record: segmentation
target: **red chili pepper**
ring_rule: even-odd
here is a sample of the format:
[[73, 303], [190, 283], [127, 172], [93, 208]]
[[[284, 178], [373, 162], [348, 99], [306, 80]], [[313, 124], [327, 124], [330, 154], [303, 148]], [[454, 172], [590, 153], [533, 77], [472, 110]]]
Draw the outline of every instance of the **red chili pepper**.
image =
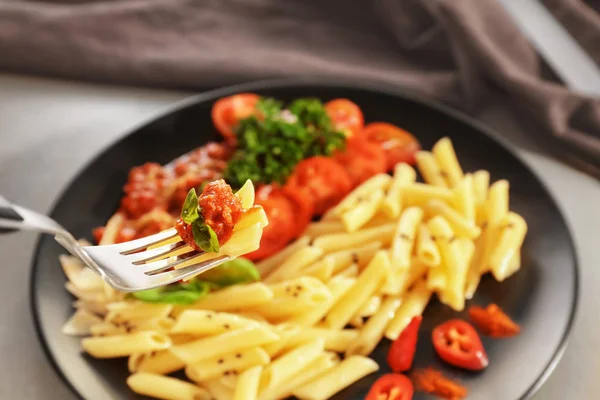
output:
[[491, 304], [484, 308], [477, 306], [471, 306], [468, 311], [470, 319], [485, 335], [495, 338], [504, 338], [516, 335], [520, 332], [520, 327], [513, 321], [495, 304]]
[[435, 369], [429, 367], [425, 369], [414, 371], [411, 375], [415, 390], [421, 391], [435, 395], [445, 399], [454, 400], [459, 400], [465, 398], [467, 395], [467, 389], [459, 384], [443, 376], [441, 372]]
[[468, 323], [458, 319], [454, 319], [437, 326], [432, 333], [432, 338], [434, 347], [438, 355], [446, 362], [454, 366], [470, 370], [480, 370], [486, 368], [489, 362], [481, 341], [475, 329]]
[[407, 371], [411, 368], [416, 348], [418, 337], [418, 331], [422, 320], [422, 316], [415, 316], [402, 332], [398, 338], [393, 342], [387, 356], [387, 362], [394, 372], [403, 372]]
[[402, 374], [391, 374], [391, 373], [382, 376], [373, 384], [366, 397], [365, 400], [412, 400], [414, 391], [413, 385], [409, 378]]

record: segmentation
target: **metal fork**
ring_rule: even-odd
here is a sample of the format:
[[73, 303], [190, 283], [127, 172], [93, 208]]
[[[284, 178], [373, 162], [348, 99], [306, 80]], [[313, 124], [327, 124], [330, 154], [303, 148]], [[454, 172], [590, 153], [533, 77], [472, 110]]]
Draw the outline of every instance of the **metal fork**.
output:
[[[57, 222], [47, 216], [20, 206], [12, 204], [0, 195], [0, 233], [7, 233], [20, 230], [31, 230], [54, 235], [55, 240], [73, 255], [79, 258], [90, 268], [99, 274], [110, 285], [121, 292], [135, 292], [164, 286], [209, 270], [229, 260], [229, 256], [221, 256], [208, 260], [203, 260], [205, 253], [197, 252], [180, 239], [175, 229], [169, 229], [148, 237], [118, 244], [99, 246], [81, 246], [75, 238]], [[186, 258], [181, 258], [181, 255], [192, 253], [196, 253]], [[183, 263], [187, 264], [180, 269], [173, 269]], [[160, 242], [167, 242], [163, 246]]]

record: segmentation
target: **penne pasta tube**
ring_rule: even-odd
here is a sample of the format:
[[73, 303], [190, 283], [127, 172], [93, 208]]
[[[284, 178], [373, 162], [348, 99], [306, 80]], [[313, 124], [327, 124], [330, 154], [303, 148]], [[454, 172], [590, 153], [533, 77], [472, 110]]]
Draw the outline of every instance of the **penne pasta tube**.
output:
[[409, 288], [422, 278], [423, 279], [429, 267], [414, 258], [408, 271], [402, 271], [392, 272], [396, 276], [391, 280], [387, 280], [380, 292], [385, 295], [398, 296], [402, 295]]
[[323, 255], [323, 250], [317, 246], [307, 246], [300, 249], [289, 257], [289, 258], [273, 271], [270, 275], [262, 280], [266, 283], [273, 283], [285, 280], [289, 274], [303, 269], [313, 263]]
[[234, 330], [215, 336], [200, 339], [187, 343], [176, 345], [171, 347], [171, 351], [178, 357], [187, 363], [197, 363], [200, 361], [248, 348], [258, 346], [278, 340], [279, 336], [275, 334], [272, 330], [262, 326], [250, 327]]
[[346, 227], [342, 221], [334, 220], [328, 221], [322, 221], [314, 222], [310, 223], [303, 234], [313, 239], [322, 235], [330, 234], [335, 233], [342, 233], [346, 231]]
[[426, 151], [418, 151], [415, 155], [416, 164], [423, 179], [427, 184], [439, 187], [448, 187], [447, 183], [442, 174], [439, 166], [432, 152]]
[[262, 281], [248, 284], [231, 286], [221, 290], [209, 293], [206, 297], [198, 301], [190, 308], [199, 309], [204, 309], [218, 311], [230, 311], [245, 310], [267, 303], [273, 299], [273, 293]]
[[330, 260], [333, 264], [333, 272], [337, 273], [349, 267], [353, 264], [356, 264], [359, 269], [367, 265], [371, 260], [375, 254], [382, 246], [382, 242], [371, 242], [366, 245], [351, 249], [338, 251], [327, 255], [323, 258]]
[[467, 219], [460, 214], [445, 203], [437, 200], [431, 200], [426, 206], [428, 213], [432, 216], [442, 216], [449, 223], [453, 230], [454, 234], [460, 237], [465, 237], [470, 239], [474, 239], [480, 236], [481, 232], [480, 228], [475, 225], [474, 221], [472, 222]]
[[191, 383], [178, 379], [150, 373], [140, 372], [129, 376], [127, 380], [127, 384], [132, 391], [142, 395], [165, 400], [211, 400], [211, 395], [204, 389]]
[[161, 350], [148, 353], [135, 353], [130, 356], [128, 360], [128, 368], [131, 373], [139, 372], [156, 373], [154, 374], [166, 375], [182, 369], [185, 367], [185, 363], [168, 350]]
[[480, 270], [480, 274], [490, 271], [489, 259], [498, 240], [499, 232], [502, 221], [509, 212], [509, 183], [505, 180], [500, 180], [491, 185], [489, 190], [488, 197], [486, 204], [486, 220], [484, 224], [486, 227], [483, 237], [482, 248], [478, 261]]
[[506, 275], [503, 278], [505, 279], [509, 277], [517, 271], [518, 271], [521, 266], [521, 257], [520, 248], [519, 251], [514, 252], [509, 262], [509, 263], [508, 267], [506, 271]]
[[445, 273], [444, 268], [433, 268], [428, 271], [427, 278], [427, 288], [432, 291], [435, 291], [441, 294], [447, 286], [447, 277]]
[[261, 377], [260, 388], [261, 393], [275, 388], [283, 384], [288, 380], [293, 377], [317, 358], [324, 350], [324, 339], [316, 339], [292, 350], [280, 356], [269, 365], [265, 369]]
[[234, 392], [233, 396], [233, 400], [256, 400], [258, 397], [258, 393], [261, 376], [263, 370], [263, 366], [255, 366], [245, 371], [239, 376]]
[[78, 309], [72, 316], [62, 327], [62, 333], [66, 335], [74, 336], [78, 336], [89, 335], [92, 328], [100, 323], [102, 323], [102, 319], [96, 315], [84, 309]]
[[360, 356], [351, 356], [346, 358], [340, 363], [324, 372], [321, 376], [293, 390], [293, 395], [302, 400], [324, 400], [329, 398], [351, 384], [368, 375], [378, 370], [379, 368], [376, 362], [368, 358]]
[[451, 141], [449, 138], [446, 137], [441, 139], [433, 146], [432, 151], [439, 166], [440, 166], [441, 172], [450, 187], [456, 186], [463, 178], [463, 172], [459, 163]]
[[[351, 288], [355, 281], [355, 279], [342, 277], [334, 277], [327, 285], [327, 286], [331, 293], [331, 298], [323, 303], [302, 314], [296, 315], [289, 319], [289, 322], [304, 326], [312, 326], [321, 321], [337, 301]], [[358, 274], [358, 268], [356, 268], [357, 272]]]
[[151, 319], [168, 317], [174, 306], [170, 304], [157, 304], [137, 302], [129, 302], [125, 306], [115, 309], [111, 309], [109, 304], [109, 311], [105, 319], [107, 321], [115, 324], [126, 323], [130, 323], [135, 324], [136, 321], [143, 321]]
[[336, 217], [353, 208], [360, 202], [361, 198], [363, 198], [378, 190], [384, 190], [388, 187], [392, 180], [392, 179], [389, 175], [381, 173], [372, 177], [358, 186], [350, 193], [336, 206], [327, 213], [329, 218]]
[[260, 399], [264, 400], [288, 398], [292, 395], [292, 391], [297, 388], [318, 377], [339, 363], [339, 357], [337, 354], [329, 352], [324, 352], [299, 372], [292, 378], [282, 384], [279, 387], [268, 390], [261, 394]]
[[447, 284], [444, 291], [445, 297], [449, 302], [451, 307], [459, 312], [464, 308], [464, 283], [466, 279], [467, 267], [462, 261], [459, 249], [456, 243], [454, 233], [449, 223], [441, 216], [436, 216], [429, 221], [428, 224], [430, 230], [434, 236], [442, 257], [442, 263], [446, 271]]
[[330, 279], [333, 274], [334, 266], [333, 260], [327, 258], [318, 261], [313, 265], [308, 267], [301, 271], [297, 271], [297, 272], [290, 275], [291, 278], [295, 278], [303, 275], [309, 277], [314, 277], [322, 282], [326, 282]]
[[498, 238], [498, 242], [490, 256], [489, 263], [492, 273], [497, 281], [503, 281], [508, 275], [514, 261], [515, 254], [519, 253], [527, 232], [527, 223], [521, 216], [513, 212], [509, 212], [503, 221]]
[[73, 303], [73, 307], [78, 310], [85, 310], [97, 315], [101, 316], [105, 316], [108, 311], [107, 306], [110, 302], [108, 300], [98, 301], [90, 301], [78, 300]]
[[[468, 280], [468, 274], [474, 253], [475, 253], [475, 244], [471, 241], [465, 238], [459, 238], [454, 245], [458, 247], [461, 258], [461, 262], [463, 270], [467, 273], [458, 275], [458, 284], [460, 288], [465, 288], [467, 284]], [[465, 298], [467, 297], [463, 295]]]
[[447, 188], [434, 186], [421, 183], [413, 183], [402, 187], [401, 192], [404, 206], [423, 206], [429, 201], [434, 199], [448, 202], [452, 201], [453, 196], [453, 192]]
[[376, 292], [391, 269], [391, 264], [386, 251], [378, 251], [371, 262], [361, 273], [353, 286], [348, 291], [334, 306], [327, 316], [325, 321], [328, 326], [333, 329], [340, 329], [345, 326], [365, 302]]
[[303, 236], [290, 244], [275, 254], [257, 263], [256, 266], [257, 269], [260, 273], [261, 277], [265, 278], [274, 269], [284, 262], [288, 258], [293, 254], [302, 248], [308, 246], [310, 242], [310, 238], [307, 236]]
[[175, 322], [172, 318], [164, 317], [159, 317], [146, 320], [133, 321], [129, 322], [130, 321], [115, 324], [110, 322], [103, 321], [90, 327], [90, 333], [94, 336], [107, 336], [121, 334], [126, 334], [147, 331], [152, 331], [169, 334]]
[[395, 165], [393, 179], [381, 204], [381, 209], [388, 218], [395, 219], [399, 216], [402, 206], [402, 197], [401, 190], [405, 185], [416, 182], [416, 172], [411, 166], [405, 163]]
[[238, 373], [254, 366], [266, 366], [271, 360], [266, 351], [259, 347], [253, 347], [237, 351], [229, 352], [230, 349], [224, 349], [227, 353], [187, 365], [185, 372], [187, 377], [194, 382], [202, 384], [205, 382], [211, 381], [220, 377]]
[[363, 327], [364, 323], [364, 318], [356, 314], [351, 319], [348, 324], [354, 328], [358, 329], [357, 330]]
[[118, 212], [113, 215], [106, 223], [102, 237], [98, 245], [107, 245], [114, 244], [121, 227], [126, 219], [123, 213]]
[[289, 338], [288, 342], [285, 344], [284, 349], [295, 347], [307, 342], [313, 341], [320, 338], [324, 339], [324, 346], [325, 350], [339, 352], [344, 352], [348, 346], [360, 333], [354, 329], [343, 329], [339, 330], [320, 327], [306, 327], [299, 330]]
[[208, 391], [212, 397], [216, 400], [230, 400], [233, 398], [234, 392], [231, 388], [226, 385], [219, 379], [213, 379], [215, 380], [206, 381], [201, 383]]
[[340, 215], [341, 219], [344, 224], [346, 232], [355, 232], [371, 220], [378, 210], [384, 198], [384, 193], [383, 189], [378, 189], [360, 198], [359, 200], [353, 207], [345, 211]]
[[482, 170], [478, 170], [473, 175], [473, 190], [475, 202], [476, 212], [476, 223], [479, 227], [482, 225], [486, 217], [485, 205], [487, 200], [489, 187], [490, 175], [488, 171]]
[[347, 357], [353, 355], [358, 355], [367, 356], [372, 352], [383, 337], [385, 329], [394, 316], [402, 301], [396, 297], [389, 297], [384, 300], [379, 309], [367, 322], [361, 330], [357, 338], [348, 345], [345, 353]]
[[381, 242], [383, 246], [390, 243], [394, 234], [395, 224], [388, 224], [380, 226], [361, 230], [356, 232], [324, 235], [314, 240], [314, 246], [321, 248], [326, 253], [330, 253], [342, 250], [355, 248], [370, 242], [375, 241]]
[[225, 375], [219, 378], [219, 381], [226, 387], [234, 391], [237, 385], [238, 378], [237, 373], [238, 372], [234, 372], [227, 375]]
[[400, 334], [409, 323], [414, 316], [421, 315], [425, 309], [431, 297], [431, 290], [428, 289], [424, 280], [415, 285], [413, 289], [403, 298], [403, 302], [396, 312], [394, 317], [389, 324], [385, 332], [385, 337], [391, 340], [396, 340]]
[[135, 353], [150, 352], [169, 348], [172, 344], [171, 340], [167, 335], [156, 332], [145, 331], [127, 335], [118, 335], [102, 337], [90, 337], [82, 339], [82, 347], [87, 353], [96, 358], [115, 358], [129, 356]]
[[484, 231], [482, 236], [475, 240], [475, 248], [469, 267], [467, 274], [466, 282], [465, 287], [465, 299], [470, 300], [474, 295], [477, 289], [480, 282], [481, 277], [480, 266], [480, 261], [482, 256], [483, 244], [486, 235], [486, 231]]
[[279, 335], [280, 339], [262, 346], [269, 356], [273, 359], [280, 355], [285, 350], [286, 346], [300, 331], [301, 327], [292, 323], [282, 323], [274, 327], [276, 333]]
[[233, 330], [251, 326], [257, 326], [258, 322], [238, 316], [234, 314], [204, 310], [189, 309], [182, 312], [178, 317], [171, 331], [173, 333], [187, 333], [200, 336], [215, 335], [223, 333], [229, 330]]
[[359, 268], [357, 264], [351, 264], [351, 265], [337, 273], [333, 278], [343, 277], [348, 278], [355, 278], [358, 276], [359, 272]]
[[436, 267], [440, 265], [441, 261], [441, 257], [438, 249], [428, 228], [426, 224], [421, 224], [418, 229], [417, 236], [416, 254], [419, 261], [426, 265], [430, 267]]
[[392, 270], [395, 271], [408, 269], [411, 262], [411, 258], [415, 242], [417, 228], [419, 225], [423, 217], [423, 210], [416, 207], [409, 207], [404, 210], [401, 215], [397, 226], [391, 246], [390, 254]]
[[361, 317], [369, 317], [375, 314], [380, 307], [382, 302], [382, 299], [380, 295], [373, 295], [368, 301], [364, 303], [357, 313]]
[[471, 224], [476, 224], [476, 207], [474, 193], [473, 178], [473, 174], [465, 174], [464, 178], [458, 184], [454, 189], [455, 198], [453, 204], [458, 213]]

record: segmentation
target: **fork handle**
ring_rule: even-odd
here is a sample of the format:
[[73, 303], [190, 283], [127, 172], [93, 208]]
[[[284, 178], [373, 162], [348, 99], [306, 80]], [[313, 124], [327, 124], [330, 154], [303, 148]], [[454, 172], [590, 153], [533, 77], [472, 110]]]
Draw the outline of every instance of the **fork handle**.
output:
[[19, 230], [14, 228], [6, 228], [2, 227], [2, 220], [12, 221], [16, 222], [20, 222], [24, 220], [19, 213], [15, 210], [10, 202], [4, 198], [5, 197], [0, 196], [0, 234], [13, 232]]

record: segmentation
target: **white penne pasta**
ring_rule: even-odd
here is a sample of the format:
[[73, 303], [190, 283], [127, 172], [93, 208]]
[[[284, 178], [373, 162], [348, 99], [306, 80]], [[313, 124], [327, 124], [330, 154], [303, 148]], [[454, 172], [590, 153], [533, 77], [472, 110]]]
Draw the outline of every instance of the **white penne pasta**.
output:
[[107, 321], [115, 324], [126, 323], [133, 323], [140, 321], [156, 318], [161, 318], [168, 317], [174, 306], [170, 304], [157, 304], [138, 302], [127, 302], [125, 306], [114, 309], [109, 308], [109, 311], [105, 319]]
[[417, 182], [403, 186], [401, 191], [403, 203], [404, 206], [423, 206], [431, 200], [435, 199], [447, 202], [453, 201], [453, 193], [450, 189], [443, 187], [437, 187]]
[[336, 353], [324, 352], [317, 357], [316, 359], [301, 370], [292, 378], [288, 380], [278, 387], [270, 390], [268, 390], [261, 394], [260, 399], [262, 400], [281, 399], [289, 397], [292, 395], [292, 391], [297, 388], [318, 377], [339, 363], [339, 358]]
[[384, 193], [383, 189], [378, 189], [362, 197], [353, 207], [343, 212], [340, 216], [347, 232], [354, 232], [366, 224], [377, 212], [384, 198]]
[[442, 265], [444, 265], [447, 282], [444, 293], [449, 304], [454, 310], [461, 311], [464, 307], [464, 283], [466, 280], [467, 271], [468, 267], [463, 263], [458, 246], [456, 246], [454, 233], [450, 225], [445, 218], [441, 216], [437, 216], [428, 221], [428, 226], [434, 237], [442, 258]]
[[123, 213], [115, 213], [107, 222], [104, 229], [99, 245], [105, 245], [114, 244], [121, 227], [126, 219]]
[[369, 317], [373, 315], [377, 312], [381, 305], [382, 299], [380, 295], [373, 295], [368, 301], [364, 303], [357, 313], [361, 317]]
[[242, 217], [236, 224], [234, 227], [234, 232], [241, 230], [257, 224], [263, 228], [268, 225], [268, 219], [266, 214], [264, 210], [261, 206], [253, 206], [246, 211]]
[[260, 273], [263, 278], [269, 275], [273, 269], [277, 267], [289, 258], [289, 257], [300, 249], [307, 246], [310, 242], [310, 238], [307, 236], [303, 236], [290, 244], [286, 247], [277, 253], [263, 260], [256, 264], [256, 268]]
[[264, 283], [259, 282], [242, 285], [235, 285], [218, 291], [212, 292], [189, 308], [200, 309], [205, 309], [217, 311], [230, 311], [245, 310], [267, 303], [273, 299], [273, 293]]
[[408, 269], [410, 265], [415, 242], [417, 229], [423, 217], [423, 210], [416, 207], [409, 207], [403, 211], [398, 222], [397, 226], [391, 246], [390, 254], [392, 270], [395, 271]]
[[359, 336], [347, 346], [346, 352], [346, 356], [357, 355], [367, 356], [372, 352], [383, 337], [385, 329], [395, 315], [396, 311], [400, 306], [402, 302], [400, 298], [394, 297], [388, 297], [383, 302], [377, 312], [371, 317], [360, 331]]
[[263, 366], [255, 366], [245, 371], [241, 374], [237, 380], [237, 384], [234, 391], [233, 400], [256, 400], [258, 397], [258, 393], [261, 376], [263, 370]]
[[280, 386], [299, 372], [316, 359], [324, 350], [324, 341], [322, 338], [314, 340], [296, 348], [282, 355], [276, 359], [269, 365], [265, 369], [262, 375], [260, 385], [260, 393], [270, 390], [272, 390]]
[[146, 353], [134, 353], [129, 357], [128, 364], [129, 372], [133, 373], [138, 372], [145, 372], [166, 375], [182, 369], [185, 367], [185, 363], [168, 350]]
[[365, 269], [361, 273], [353, 286], [348, 291], [334, 306], [326, 317], [326, 325], [333, 329], [340, 329], [344, 327], [356, 313], [364, 303], [375, 293], [382, 283], [385, 277], [391, 271], [391, 264], [387, 252], [379, 250], [376, 254], [373, 259]]
[[292, 323], [284, 323], [274, 326], [275, 333], [279, 335], [280, 339], [262, 346], [269, 356], [273, 359], [280, 355], [284, 350], [286, 346], [294, 336], [295, 336], [301, 331], [301, 327]]
[[324, 235], [314, 240], [314, 246], [322, 249], [326, 253], [330, 253], [342, 250], [355, 248], [374, 241], [381, 242], [383, 246], [390, 243], [394, 234], [396, 224], [387, 224], [380, 226], [361, 230], [356, 232]]
[[90, 331], [91, 335], [96, 336], [106, 336], [119, 335], [123, 335], [127, 334], [127, 325], [123, 324], [118, 326], [109, 322], [102, 321], [90, 327]]
[[293, 395], [302, 400], [323, 400], [327, 399], [351, 384], [368, 375], [378, 370], [379, 368], [376, 362], [368, 358], [360, 356], [352, 356], [345, 359], [340, 363], [324, 372], [321, 376], [292, 391]]
[[359, 334], [358, 330], [350, 329], [343, 329], [339, 330], [320, 327], [307, 327], [300, 329], [290, 337], [283, 349], [289, 349], [320, 338], [324, 339], [324, 346], [325, 350], [339, 352], [343, 352], [348, 346]]
[[255, 198], [255, 190], [252, 182], [249, 178], [235, 194], [239, 198], [241, 202], [242, 208], [246, 210], [251, 208], [254, 204]]
[[432, 291], [436, 291], [438, 294], [442, 293], [447, 286], [447, 281], [448, 281], [447, 277], [445, 273], [445, 268], [433, 268], [429, 269], [427, 277], [427, 288]]
[[221, 334], [229, 330], [233, 330], [251, 326], [257, 326], [258, 322], [238, 316], [240, 315], [221, 312], [217, 312], [205, 310], [198, 310], [190, 309], [182, 312], [178, 317], [176, 322], [171, 331], [173, 333], [188, 333], [201, 336]]
[[154, 331], [160, 333], [169, 333], [174, 323], [173, 319], [166, 317], [158, 318], [128, 322], [114, 324], [110, 322], [103, 321], [90, 327], [90, 333], [94, 336], [101, 336], [120, 335], [145, 331]]
[[520, 248], [519, 251], [514, 252], [509, 262], [509, 263], [508, 267], [506, 271], [506, 275], [503, 278], [505, 279], [509, 277], [513, 274], [518, 271], [521, 266], [521, 257]]
[[210, 400], [211, 396], [206, 390], [194, 384], [170, 377], [144, 372], [132, 374], [127, 380], [127, 385], [136, 393], [147, 396], [167, 400]]
[[428, 289], [425, 281], [421, 281], [415, 285], [413, 289], [404, 297], [401, 305], [397, 311], [394, 317], [386, 329], [385, 333], [385, 337], [391, 340], [396, 340], [400, 334], [410, 322], [412, 318], [423, 313], [431, 297], [432, 292]]
[[304, 235], [308, 236], [311, 238], [315, 238], [323, 235], [335, 233], [341, 233], [346, 231], [346, 227], [342, 221], [334, 220], [326, 221], [313, 222], [309, 224], [307, 228], [304, 232]]
[[366, 245], [347, 250], [338, 251], [327, 255], [324, 258], [332, 261], [333, 265], [333, 272], [337, 273], [345, 269], [355, 263], [359, 269], [367, 265], [371, 260], [375, 254], [382, 246], [382, 242], [371, 242]]
[[433, 146], [432, 151], [444, 177], [451, 188], [455, 186], [463, 179], [463, 172], [459, 163], [455, 152], [452, 143], [449, 138], [442, 138]]
[[486, 217], [485, 204], [487, 200], [489, 187], [490, 175], [488, 171], [482, 170], [478, 170], [473, 175], [473, 190], [475, 202], [476, 212], [476, 223], [479, 227], [482, 225]]
[[70, 282], [66, 282], [65, 287], [67, 290], [69, 292], [80, 300], [87, 302], [107, 302], [107, 297], [105, 292], [103, 289], [99, 290], [93, 289], [95, 290], [84, 290], [78, 289], [75, 285]]
[[235, 372], [230, 374], [226, 375], [225, 375], [219, 378], [219, 380], [223, 385], [232, 390], [236, 390], [235, 389], [237, 385], [238, 377]]
[[332, 276], [334, 271], [334, 261], [328, 258], [323, 259], [318, 261], [313, 265], [308, 267], [301, 271], [297, 271], [297, 272], [290, 275], [290, 278], [295, 278], [301, 276], [313, 277], [323, 282], [327, 282]]
[[97, 273], [86, 267], [84, 265], [78, 258], [70, 255], [61, 255], [59, 258], [60, 263], [65, 274], [71, 283], [78, 289], [83, 291], [104, 290], [104, 283], [101, 277]]
[[486, 218], [484, 224], [486, 227], [483, 237], [482, 248], [478, 261], [480, 270], [480, 275], [490, 271], [489, 259], [498, 240], [502, 221], [509, 212], [509, 183], [505, 180], [500, 180], [491, 185], [489, 190], [488, 197], [486, 204]]
[[[321, 321], [337, 301], [351, 288], [355, 281], [355, 279], [342, 277], [335, 277], [330, 280], [327, 286], [331, 294], [331, 298], [317, 307], [316, 307], [302, 314], [296, 315], [289, 319], [289, 322], [304, 326], [312, 326]], [[358, 273], [358, 268], [356, 268], [356, 269]]]
[[230, 349], [223, 349], [226, 353], [195, 363], [189, 364], [185, 368], [186, 376], [191, 380], [201, 384], [204, 382], [210, 381], [220, 377], [238, 373], [254, 366], [266, 366], [271, 360], [266, 351], [259, 347], [252, 347], [230, 353]]
[[125, 335], [120, 335], [101, 337], [89, 337], [82, 340], [82, 347], [87, 353], [96, 358], [115, 358], [129, 356], [135, 353], [139, 353], [155, 351], [170, 348], [172, 343], [170, 338], [166, 335], [150, 331], [146, 331]]
[[359, 329], [364, 325], [364, 318], [359, 316], [360, 315], [356, 314], [350, 320], [348, 324], [354, 328]]
[[453, 202], [453, 206], [458, 212], [464, 218], [471, 224], [476, 224], [476, 204], [474, 194], [473, 174], [465, 174], [463, 179], [454, 189], [455, 198]]
[[408, 271], [391, 272], [396, 275], [392, 280], [387, 279], [380, 291], [382, 295], [401, 296], [405, 291], [422, 278], [424, 277], [429, 267], [415, 258], [413, 258], [411, 265]]
[[438, 249], [428, 228], [426, 224], [421, 224], [418, 229], [417, 238], [416, 253], [418, 260], [430, 267], [436, 267], [440, 265], [441, 261], [441, 257]]
[[378, 190], [386, 190], [393, 178], [386, 174], [377, 174], [361, 184], [357, 187], [349, 194], [336, 206], [327, 213], [329, 218], [339, 216], [345, 212], [355, 207], [358, 202], [363, 198]]
[[96, 315], [84, 309], [78, 309], [72, 316], [62, 327], [62, 333], [66, 335], [73, 336], [78, 336], [89, 335], [91, 332], [91, 327], [99, 323], [102, 323], [102, 319]]
[[465, 218], [460, 214], [445, 203], [438, 200], [433, 200], [428, 202], [426, 208], [430, 216], [442, 216], [450, 225], [457, 236], [462, 237], [466, 237], [470, 239], [474, 239], [480, 236], [481, 232], [480, 228], [476, 226], [474, 221], [472, 222]]
[[489, 264], [493, 275], [498, 281], [502, 281], [508, 276], [511, 269], [511, 261], [514, 261], [514, 254], [519, 252], [525, 238], [527, 231], [527, 223], [521, 216], [513, 212], [509, 212], [503, 221], [500, 230], [497, 243], [489, 258]]
[[416, 182], [416, 172], [410, 165], [403, 163], [395, 165], [393, 179], [381, 204], [381, 209], [388, 218], [394, 219], [398, 217], [402, 208], [402, 195], [401, 190], [405, 185]]
[[[458, 275], [458, 286], [465, 289], [468, 281], [468, 274], [472, 261], [475, 251], [475, 244], [471, 241], [465, 238], [459, 238], [454, 245], [458, 247], [461, 258], [462, 268], [467, 273]], [[466, 299], [466, 289], [463, 295]]]
[[343, 277], [346, 278], [356, 278], [360, 272], [357, 264], [351, 264], [351, 265], [334, 275], [333, 278]]
[[307, 246], [300, 249], [289, 257], [289, 258], [278, 267], [268, 276], [263, 280], [267, 283], [272, 283], [279, 282], [286, 279], [289, 274], [303, 269], [313, 263], [323, 255], [323, 250], [316, 246]]
[[420, 151], [415, 154], [415, 159], [420, 173], [424, 180], [427, 184], [439, 187], [448, 187], [446, 181], [442, 175], [439, 165], [434, 156], [432, 152], [426, 151]]
[[216, 400], [230, 400], [233, 398], [234, 392], [231, 388], [226, 385], [219, 379], [211, 380], [210, 381], [202, 382], [202, 384], [208, 391], [212, 397]]
[[465, 287], [465, 299], [470, 300], [474, 295], [480, 282], [481, 277], [480, 266], [484, 244], [484, 241], [486, 237], [487, 232], [488, 231], [484, 230], [482, 235], [474, 241], [475, 246], [474, 253], [473, 253], [467, 274], [466, 282]]
[[98, 301], [90, 301], [78, 300], [73, 303], [73, 307], [78, 310], [80, 309], [85, 310], [97, 315], [102, 316], [106, 315], [108, 311], [107, 306], [110, 302], [108, 300]]
[[213, 358], [224, 354], [233, 352], [252, 347], [258, 346], [278, 340], [279, 336], [275, 334], [272, 330], [262, 326], [248, 327], [227, 332], [216, 336], [200, 339], [188, 343], [172, 346], [171, 350], [175, 355], [187, 363], [197, 363], [200, 361]]

